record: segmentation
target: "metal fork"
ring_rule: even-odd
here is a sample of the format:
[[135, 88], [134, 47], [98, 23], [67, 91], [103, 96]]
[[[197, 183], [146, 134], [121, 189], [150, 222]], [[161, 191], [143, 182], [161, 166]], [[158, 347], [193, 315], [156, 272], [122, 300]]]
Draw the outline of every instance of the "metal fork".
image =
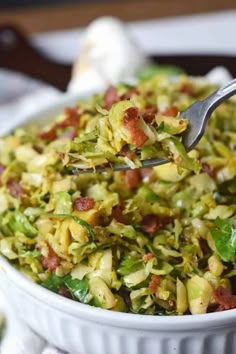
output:
[[[186, 132], [182, 136], [182, 141], [187, 151], [189, 151], [194, 148], [199, 141], [203, 135], [205, 131], [207, 123], [213, 111], [224, 101], [236, 93], [236, 78], [217, 90], [205, 99], [194, 103], [185, 111], [181, 113], [181, 118], [185, 118], [189, 120], [189, 126]], [[149, 159], [143, 160], [141, 168], [146, 168], [164, 164], [170, 161], [166, 159], [155, 158]], [[112, 169], [116, 171], [123, 170], [127, 170], [131, 168], [127, 165], [123, 164], [116, 164], [111, 166]], [[94, 170], [90, 169], [84, 170], [78, 170], [73, 172], [81, 173], [94, 172]], [[106, 168], [100, 167], [96, 167], [95, 172], [101, 172], [106, 171]]]

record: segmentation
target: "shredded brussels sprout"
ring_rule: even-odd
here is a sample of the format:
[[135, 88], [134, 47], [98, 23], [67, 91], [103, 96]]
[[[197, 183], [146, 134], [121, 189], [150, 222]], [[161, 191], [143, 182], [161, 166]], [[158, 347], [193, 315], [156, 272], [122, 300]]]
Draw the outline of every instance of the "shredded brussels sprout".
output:
[[[11, 134], [0, 139], [0, 252], [20, 271], [49, 290], [82, 303], [110, 310], [152, 315], [175, 315], [196, 314], [236, 308], [235, 282], [236, 265], [236, 100], [232, 99], [222, 104], [212, 116], [204, 136], [193, 151], [187, 154], [181, 142], [181, 134], [188, 128], [188, 121], [180, 118], [181, 114], [190, 104], [209, 95], [216, 88], [207, 84], [201, 79], [191, 79], [186, 76], [180, 76], [174, 81], [166, 76], [156, 75], [141, 80], [135, 87], [126, 85], [110, 88], [103, 94], [99, 94], [86, 101], [81, 101], [74, 107], [68, 108], [43, 129], [36, 125], [17, 129]], [[110, 162], [125, 162], [133, 168], [129, 171], [79, 174], [73, 172], [78, 168], [92, 167]], [[150, 169], [138, 169], [141, 160], [157, 156], [171, 159], [168, 164]]]

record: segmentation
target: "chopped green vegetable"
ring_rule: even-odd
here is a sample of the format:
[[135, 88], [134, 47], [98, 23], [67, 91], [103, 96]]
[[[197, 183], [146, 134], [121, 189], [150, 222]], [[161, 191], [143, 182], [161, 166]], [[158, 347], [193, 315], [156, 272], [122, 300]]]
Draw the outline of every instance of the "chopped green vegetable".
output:
[[138, 76], [140, 80], [148, 80], [157, 75], [162, 75], [173, 76], [183, 74], [184, 70], [179, 67], [172, 65], [166, 65], [162, 64], [156, 65], [153, 64], [148, 66], [141, 71]]
[[72, 279], [70, 275], [69, 275], [64, 278], [64, 282], [66, 286], [67, 286], [74, 298], [78, 300], [83, 303], [88, 303], [90, 300], [89, 295], [88, 297], [89, 289], [89, 283], [88, 279], [85, 278], [81, 280], [76, 279]]
[[118, 270], [118, 274], [119, 273], [123, 276], [127, 275], [136, 271], [142, 268], [142, 259], [138, 256], [127, 256], [127, 257], [123, 259]]
[[218, 217], [214, 222], [215, 226], [215, 227], [210, 230], [213, 237], [217, 252], [223, 261], [231, 261], [235, 257], [236, 251], [236, 224], [235, 220], [223, 220]]
[[31, 223], [30, 223], [25, 215], [19, 212], [15, 212], [10, 219], [8, 223], [8, 225], [13, 232], [17, 232], [17, 231], [22, 233], [29, 237], [33, 237], [37, 236], [38, 231], [37, 230], [35, 227], [33, 227]]
[[57, 293], [59, 291], [60, 287], [64, 286], [65, 282], [63, 277], [60, 277], [55, 274], [50, 274], [45, 281], [41, 283], [41, 285], [49, 290], [50, 290]]

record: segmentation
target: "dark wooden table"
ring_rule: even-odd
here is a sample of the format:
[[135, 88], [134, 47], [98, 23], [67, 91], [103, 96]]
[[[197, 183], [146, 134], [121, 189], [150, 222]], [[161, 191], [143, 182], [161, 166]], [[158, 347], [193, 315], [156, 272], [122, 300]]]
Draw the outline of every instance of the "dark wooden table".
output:
[[7, 10], [1, 9], [1, 1], [0, 4], [0, 25], [7, 22], [16, 23], [22, 26], [29, 32], [38, 32], [79, 27], [87, 25], [90, 21], [99, 16], [111, 15], [120, 17], [123, 20], [128, 21], [148, 19], [197, 13], [202, 13], [230, 9], [236, 9], [236, 0], [157, 0], [106, 0], [102, 1], [96, 0], [91, 0], [87, 1], [79, 1], [75, 3], [65, 5], [65, 4], [27, 8], [24, 9], [20, 8]]

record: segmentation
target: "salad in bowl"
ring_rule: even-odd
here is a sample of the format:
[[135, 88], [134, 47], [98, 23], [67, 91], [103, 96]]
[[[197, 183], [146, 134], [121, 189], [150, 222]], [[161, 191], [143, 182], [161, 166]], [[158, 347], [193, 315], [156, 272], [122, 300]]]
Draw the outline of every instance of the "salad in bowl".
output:
[[[157, 75], [151, 78], [141, 80], [134, 86], [124, 84], [109, 88], [105, 93], [95, 95], [90, 99], [78, 101], [73, 107], [68, 107], [44, 127], [32, 123], [16, 129], [0, 139], [0, 253], [19, 271], [46, 289], [80, 303], [114, 311], [153, 316], [203, 314], [236, 308], [236, 300], [234, 278], [236, 274], [235, 251], [236, 202], [235, 198], [236, 168], [236, 101], [232, 99], [222, 104], [213, 114], [204, 136], [195, 149], [187, 153], [181, 141], [181, 133], [188, 128], [188, 120], [178, 118], [191, 103], [208, 95], [216, 88], [202, 80], [181, 76], [175, 81], [164, 75]], [[154, 157], [166, 157], [170, 163], [149, 169], [139, 169], [141, 160]], [[127, 171], [113, 172], [109, 167], [109, 162], [125, 162], [132, 168]], [[102, 164], [108, 168], [104, 173], [78, 173], [78, 169], [93, 168]]]

